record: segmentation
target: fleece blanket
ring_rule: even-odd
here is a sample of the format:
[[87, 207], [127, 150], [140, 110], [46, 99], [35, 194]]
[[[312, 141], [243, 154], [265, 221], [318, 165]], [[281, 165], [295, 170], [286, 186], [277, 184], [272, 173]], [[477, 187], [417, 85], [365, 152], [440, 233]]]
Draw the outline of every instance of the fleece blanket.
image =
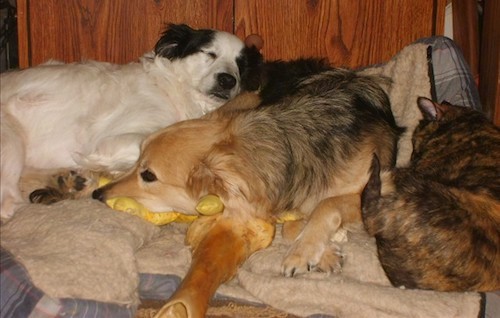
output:
[[[99, 302], [120, 304], [132, 309], [139, 303], [139, 273], [168, 274], [180, 278], [187, 272], [191, 259], [190, 249], [184, 245], [186, 225], [172, 224], [159, 228], [137, 217], [108, 209], [100, 203], [90, 200], [62, 202], [53, 206], [26, 206], [2, 227], [2, 245], [12, 253], [26, 268], [34, 285], [54, 299], [65, 298], [95, 300]], [[362, 228], [343, 231], [337, 239], [346, 259], [341, 274], [310, 273], [296, 278], [285, 278], [280, 273], [280, 264], [289, 243], [282, 239], [279, 226], [277, 236], [270, 247], [255, 254], [243, 265], [234, 279], [219, 288], [218, 295], [257, 304], [261, 303], [298, 316], [320, 315], [330, 317], [477, 317], [481, 307], [481, 296], [477, 293], [442, 293], [391, 287], [378, 261], [374, 239], [366, 235]], [[179, 280], [165, 281], [173, 285], [170, 292], [177, 286]]]
[[[64, 201], [51, 206], [27, 205], [1, 226], [1, 245], [25, 270], [30, 281], [44, 296], [45, 318], [49, 307], [55, 313], [70, 301], [82, 300], [103, 304], [115, 304], [129, 310], [127, 316], [131, 316], [141, 298], [155, 298], [153, 288], [167, 290], [163, 297], [168, 297], [188, 270], [191, 258], [190, 249], [183, 244], [187, 224], [173, 224], [157, 227], [135, 216], [112, 210], [100, 203], [90, 200]], [[234, 279], [218, 288], [217, 297], [226, 297], [254, 304], [265, 304], [297, 316], [370, 317], [476, 317], [483, 312], [483, 295], [478, 293], [443, 293], [431, 291], [411, 290], [391, 286], [379, 264], [374, 239], [369, 236], [360, 228], [345, 230], [335, 237], [345, 257], [342, 273], [337, 274], [311, 273], [293, 278], [285, 278], [280, 273], [280, 265], [288, 245], [281, 236], [279, 226], [275, 239], [270, 247], [251, 256], [238, 272]], [[418, 43], [407, 47], [386, 64], [361, 70], [370, 74], [381, 74], [392, 78], [392, 84], [386, 87], [398, 125], [409, 128], [399, 144], [398, 165], [407, 164], [411, 154], [411, 131], [421, 118], [416, 106], [416, 96], [431, 96], [431, 86], [429, 78], [428, 44]], [[2, 317], [16, 316], [6, 312], [15, 306], [8, 302], [12, 295], [2, 284]], [[85, 313], [72, 315], [66, 308], [65, 315], [72, 317], [86, 317]], [[160, 285], [153, 277], [171, 277]], [[142, 281], [145, 273], [150, 282]], [[145, 283], [149, 289], [144, 292]]]

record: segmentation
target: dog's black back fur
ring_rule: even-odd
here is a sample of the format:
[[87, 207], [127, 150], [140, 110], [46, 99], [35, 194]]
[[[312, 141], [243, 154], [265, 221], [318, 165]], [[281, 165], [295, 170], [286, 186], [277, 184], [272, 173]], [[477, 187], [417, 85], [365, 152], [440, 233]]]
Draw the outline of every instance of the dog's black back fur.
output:
[[270, 61], [265, 63], [262, 67], [260, 76], [261, 88], [260, 94], [262, 101], [262, 105], [268, 105], [277, 102], [285, 96], [289, 96], [295, 93], [298, 89], [300, 83], [303, 79], [315, 74], [331, 69], [326, 59], [318, 59], [310, 58], [308, 59], [300, 59], [289, 61]]
[[262, 83], [261, 76], [265, 64], [263, 60], [263, 56], [255, 46], [250, 47], [245, 47], [242, 52], [239, 58], [237, 58], [237, 64], [239, 69], [241, 81], [241, 85], [242, 91], [255, 91], [260, 88]]

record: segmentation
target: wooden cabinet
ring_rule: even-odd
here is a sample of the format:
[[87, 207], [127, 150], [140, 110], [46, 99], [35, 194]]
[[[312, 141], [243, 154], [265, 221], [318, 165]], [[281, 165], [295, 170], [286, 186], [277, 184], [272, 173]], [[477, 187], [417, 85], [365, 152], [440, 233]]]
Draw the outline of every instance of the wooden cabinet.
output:
[[443, 33], [445, 0], [300, 0], [294, 1], [284, 0], [18, 0], [18, 8], [20, 43], [20, 67], [36, 65], [54, 57], [67, 62], [85, 59], [94, 59], [120, 63], [128, 62], [151, 50], [167, 22], [186, 23], [194, 27], [208, 27], [233, 32], [242, 38], [253, 33], [260, 34], [264, 40], [263, 54], [270, 59], [290, 59], [300, 57], [316, 56], [327, 57], [333, 64], [354, 67], [386, 61], [403, 47], [419, 38]]

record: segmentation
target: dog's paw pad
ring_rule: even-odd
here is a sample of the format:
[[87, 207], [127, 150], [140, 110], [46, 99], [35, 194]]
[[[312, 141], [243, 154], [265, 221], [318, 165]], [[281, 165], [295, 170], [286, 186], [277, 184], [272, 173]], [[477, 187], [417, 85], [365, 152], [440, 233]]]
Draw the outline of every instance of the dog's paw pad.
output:
[[56, 183], [61, 192], [69, 193], [73, 193], [83, 191], [87, 186], [87, 178], [80, 173], [74, 170], [71, 170], [54, 176], [56, 180]]

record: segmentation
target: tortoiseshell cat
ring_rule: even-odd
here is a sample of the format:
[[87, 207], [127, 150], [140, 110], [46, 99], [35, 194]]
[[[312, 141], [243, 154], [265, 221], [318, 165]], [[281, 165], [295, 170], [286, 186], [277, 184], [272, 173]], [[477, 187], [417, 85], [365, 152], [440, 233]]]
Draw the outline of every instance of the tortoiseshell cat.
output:
[[500, 289], [500, 128], [495, 126], [482, 114], [473, 110], [444, 103], [439, 105], [421, 96], [417, 103], [424, 116], [413, 136], [414, 151], [409, 166], [380, 174], [378, 159], [374, 158], [372, 165], [372, 174], [362, 194], [362, 211], [365, 228], [376, 240], [380, 261], [388, 277], [394, 286], [404, 286], [408, 288], [432, 289], [442, 291], [486, 291]]

